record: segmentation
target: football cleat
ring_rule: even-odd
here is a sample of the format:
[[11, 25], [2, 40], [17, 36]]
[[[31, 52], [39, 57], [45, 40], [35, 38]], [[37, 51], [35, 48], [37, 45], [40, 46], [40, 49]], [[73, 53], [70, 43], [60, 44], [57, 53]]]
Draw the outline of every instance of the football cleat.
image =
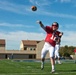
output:
[[58, 60], [58, 64], [61, 64], [60, 60], [59, 62]]
[[55, 73], [55, 70], [52, 70], [51, 73]]

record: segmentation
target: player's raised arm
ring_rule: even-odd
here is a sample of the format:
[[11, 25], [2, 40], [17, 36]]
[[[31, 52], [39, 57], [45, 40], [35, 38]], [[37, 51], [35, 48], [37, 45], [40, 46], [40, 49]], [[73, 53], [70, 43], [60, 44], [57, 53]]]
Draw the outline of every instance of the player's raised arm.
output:
[[39, 23], [41, 27], [45, 30], [45, 26], [43, 25], [41, 21], [37, 21], [38, 25]]

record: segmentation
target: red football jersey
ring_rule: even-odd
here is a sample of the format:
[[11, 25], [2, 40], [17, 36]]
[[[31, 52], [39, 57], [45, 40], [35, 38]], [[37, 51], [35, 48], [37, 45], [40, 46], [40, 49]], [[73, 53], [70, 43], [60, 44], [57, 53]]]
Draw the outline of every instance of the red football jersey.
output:
[[60, 32], [58, 31], [53, 31], [52, 27], [48, 26], [47, 27], [46, 25], [45, 30], [47, 34], [45, 40], [45, 42], [49, 42], [51, 45], [55, 47], [56, 43], [55, 38], [57, 38], [59, 36]]

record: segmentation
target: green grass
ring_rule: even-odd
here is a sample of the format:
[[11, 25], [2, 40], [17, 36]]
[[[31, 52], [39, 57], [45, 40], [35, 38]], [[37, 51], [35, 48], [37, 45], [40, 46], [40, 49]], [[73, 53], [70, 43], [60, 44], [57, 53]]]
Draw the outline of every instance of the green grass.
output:
[[[0, 60], [0, 75], [53, 75], [51, 72], [50, 74], [51, 70], [51, 66], [50, 62], [45, 62], [45, 65], [44, 70], [41, 70], [40, 67], [40, 62], [19, 62], [12, 60]], [[61, 75], [76, 75], [76, 64], [74, 62], [68, 63], [64, 62], [66, 63], [60, 64], [62, 65], [57, 64], [55, 65], [56, 71], [56, 73], [54, 74]]]

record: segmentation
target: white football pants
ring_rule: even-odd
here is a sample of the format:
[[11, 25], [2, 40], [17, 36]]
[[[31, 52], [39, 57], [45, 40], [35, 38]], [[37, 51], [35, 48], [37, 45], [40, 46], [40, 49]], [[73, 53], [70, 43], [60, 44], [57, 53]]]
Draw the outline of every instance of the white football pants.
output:
[[55, 46], [55, 58], [60, 58], [59, 54], [59, 50], [60, 46], [61, 45], [57, 44]]
[[41, 54], [41, 58], [45, 58], [46, 55], [49, 50], [50, 57], [54, 57], [55, 51], [55, 47], [54, 47], [50, 44], [47, 42], [45, 42], [45, 43], [42, 50]]

